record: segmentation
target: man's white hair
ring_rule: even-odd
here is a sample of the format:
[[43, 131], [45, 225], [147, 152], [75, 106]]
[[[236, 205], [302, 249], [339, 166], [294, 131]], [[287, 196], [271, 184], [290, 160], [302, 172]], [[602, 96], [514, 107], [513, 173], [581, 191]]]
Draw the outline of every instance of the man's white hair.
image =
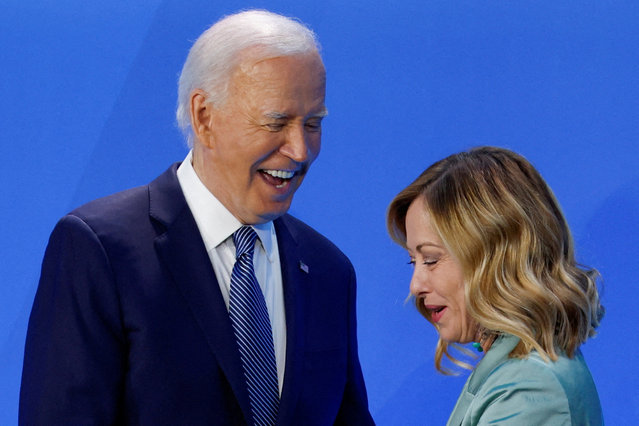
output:
[[190, 50], [179, 78], [178, 91], [178, 102], [176, 116], [178, 125], [187, 139], [190, 148], [194, 144], [190, 118], [190, 97], [193, 90], [200, 89], [207, 93], [207, 101], [216, 106], [222, 106], [228, 95], [228, 87], [233, 73], [242, 60], [242, 52], [250, 48], [255, 48], [250, 58], [257, 61], [276, 57], [312, 53], [319, 53], [320, 47], [314, 32], [296, 20], [263, 10], [249, 10], [222, 18], [200, 35]]

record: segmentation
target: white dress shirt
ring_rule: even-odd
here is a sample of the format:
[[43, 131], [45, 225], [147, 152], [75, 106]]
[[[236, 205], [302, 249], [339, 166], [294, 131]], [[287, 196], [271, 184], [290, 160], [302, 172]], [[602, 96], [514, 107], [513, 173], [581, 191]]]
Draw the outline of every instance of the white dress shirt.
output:
[[[197, 175], [192, 165], [192, 150], [179, 167], [177, 171], [178, 180], [188, 205], [193, 215], [203, 240], [217, 279], [221, 293], [228, 309], [231, 275], [235, 260], [235, 247], [232, 236], [242, 225], [205, 186]], [[266, 223], [252, 226], [258, 236], [256, 243], [253, 262], [256, 276], [264, 295], [272, 327], [280, 396], [282, 390], [286, 351], [286, 328], [280, 259], [277, 240], [273, 222]]]

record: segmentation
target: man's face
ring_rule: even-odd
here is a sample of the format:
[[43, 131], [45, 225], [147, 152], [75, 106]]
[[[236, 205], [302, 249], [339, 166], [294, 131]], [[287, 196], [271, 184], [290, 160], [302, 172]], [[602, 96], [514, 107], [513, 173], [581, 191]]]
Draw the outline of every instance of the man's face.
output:
[[325, 104], [325, 72], [318, 54], [308, 54], [267, 59], [257, 62], [246, 59], [231, 78], [227, 101], [219, 108], [210, 107], [210, 116], [206, 116], [206, 121], [210, 123], [210, 129], [197, 139], [194, 146], [194, 168], [205, 185], [235, 217], [245, 224], [263, 223], [281, 216], [288, 210], [295, 192], [300, 185], [309, 167], [319, 153], [321, 142], [321, 122], [326, 113]]

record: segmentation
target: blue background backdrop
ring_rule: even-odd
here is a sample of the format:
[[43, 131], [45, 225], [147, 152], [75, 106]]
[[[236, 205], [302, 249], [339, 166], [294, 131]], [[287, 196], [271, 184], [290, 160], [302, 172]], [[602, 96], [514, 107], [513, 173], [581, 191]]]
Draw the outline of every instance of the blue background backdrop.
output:
[[432, 364], [436, 333], [405, 301], [410, 273], [406, 253], [392, 244], [385, 231], [385, 210], [392, 197], [431, 163], [448, 154], [480, 144], [500, 145], [521, 152], [536, 165], [556, 192], [572, 227], [580, 261], [597, 267], [605, 278], [603, 300], [608, 310], [598, 336], [583, 347], [599, 390], [608, 425], [638, 424], [639, 420], [638, 298], [639, 172], [639, 3], [632, 1], [403, 1], [387, 2], [324, 0], [269, 1], [139, 0], [3, 0], [0, 16], [0, 111], [2, 135], [0, 180], [2, 239], [0, 246], [0, 425], [15, 424], [26, 325], [48, 236], [59, 216], [91, 199], [150, 181], [171, 163], [183, 159], [187, 151], [174, 122], [177, 75], [193, 40], [220, 16], [248, 7], [260, 7], [300, 18], [319, 34], [328, 71], [327, 104], [331, 114], [325, 122], [322, 153], [295, 199], [291, 212], [332, 238], [352, 260], [359, 275], [359, 328], [361, 362], [368, 387], [371, 411], [380, 425], [444, 424], [466, 377], [449, 378], [437, 374]]

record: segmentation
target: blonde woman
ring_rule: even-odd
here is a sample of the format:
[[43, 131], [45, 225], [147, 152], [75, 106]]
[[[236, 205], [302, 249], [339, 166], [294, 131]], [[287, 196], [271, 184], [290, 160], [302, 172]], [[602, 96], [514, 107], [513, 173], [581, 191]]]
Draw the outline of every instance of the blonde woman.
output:
[[461, 366], [469, 366], [454, 357], [449, 351], [451, 343], [470, 343], [485, 354], [470, 376], [448, 421], [449, 425], [499, 424], [504, 425], [601, 425], [603, 421], [597, 390], [579, 348], [595, 331], [603, 314], [595, 281], [596, 271], [583, 269], [576, 263], [570, 231], [554, 195], [541, 176], [527, 160], [512, 151], [493, 147], [482, 147], [450, 156], [432, 165], [395, 197], [389, 208], [387, 221], [390, 234], [395, 241], [407, 249], [414, 268], [410, 289], [419, 312], [438, 329], [439, 337], [435, 360], [437, 370], [449, 372], [441, 363], [444, 356]]

